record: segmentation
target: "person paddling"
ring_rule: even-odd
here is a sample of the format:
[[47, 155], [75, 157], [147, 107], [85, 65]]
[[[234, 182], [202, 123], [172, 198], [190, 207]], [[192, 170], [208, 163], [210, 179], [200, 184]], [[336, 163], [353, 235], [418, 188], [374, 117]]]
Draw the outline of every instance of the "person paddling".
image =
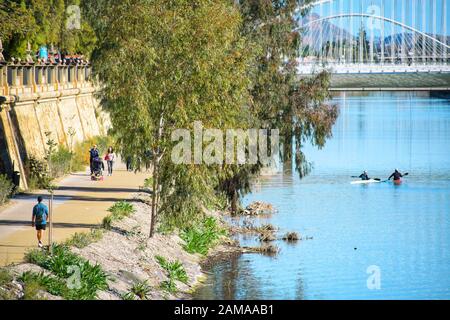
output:
[[398, 182], [401, 181], [401, 178], [409, 174], [407, 173], [403, 174], [397, 169], [395, 169], [395, 170], [388, 179], [389, 180], [391, 180], [391, 178], [394, 178], [394, 182]]
[[365, 171], [358, 177], [362, 180], [365, 181], [370, 180], [369, 176], [368, 175], [367, 171]]
[[38, 246], [38, 247], [42, 248], [43, 246], [42, 241], [43, 231], [45, 231], [48, 219], [48, 207], [44, 204], [42, 203], [43, 199], [41, 195], [37, 199], [38, 203], [33, 207], [32, 218], [32, 227], [35, 227], [37, 232]]

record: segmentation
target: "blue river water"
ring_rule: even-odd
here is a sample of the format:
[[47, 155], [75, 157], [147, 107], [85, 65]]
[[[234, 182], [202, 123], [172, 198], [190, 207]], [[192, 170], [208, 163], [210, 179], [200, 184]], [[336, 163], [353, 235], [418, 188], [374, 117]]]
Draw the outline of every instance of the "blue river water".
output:
[[[450, 299], [450, 100], [429, 97], [427, 94], [403, 93], [372, 93], [364, 95], [341, 94], [331, 100], [340, 106], [340, 116], [333, 130], [333, 136], [322, 151], [307, 145], [304, 152], [315, 167], [308, 177], [300, 180], [294, 172], [261, 177], [255, 185], [253, 193], [244, 198], [244, 204], [259, 200], [272, 203], [279, 211], [269, 217], [255, 218], [255, 223], [271, 223], [279, 228], [278, 237], [290, 230], [310, 239], [291, 244], [278, 240], [274, 242], [282, 251], [273, 257], [256, 254], [244, 254], [213, 266], [205, 285], [194, 296], [198, 299]], [[367, 185], [350, 185], [351, 177], [367, 170], [371, 177], [386, 179], [395, 168], [409, 173], [402, 184], [382, 183]], [[253, 236], [240, 238], [242, 245], [258, 245], [259, 241]]]

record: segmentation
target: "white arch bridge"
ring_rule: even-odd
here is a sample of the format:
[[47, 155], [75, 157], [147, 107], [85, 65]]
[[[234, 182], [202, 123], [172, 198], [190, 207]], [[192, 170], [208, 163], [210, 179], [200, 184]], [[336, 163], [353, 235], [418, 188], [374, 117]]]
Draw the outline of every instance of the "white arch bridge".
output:
[[328, 69], [332, 74], [332, 87], [352, 87], [364, 85], [364, 83], [375, 88], [382, 87], [428, 88], [450, 89], [450, 37], [448, 33], [450, 26], [450, 0], [323, 0], [313, 1], [302, 7], [303, 15], [299, 22], [299, 30], [302, 35], [301, 56], [298, 70], [300, 75], [307, 75], [324, 68]]

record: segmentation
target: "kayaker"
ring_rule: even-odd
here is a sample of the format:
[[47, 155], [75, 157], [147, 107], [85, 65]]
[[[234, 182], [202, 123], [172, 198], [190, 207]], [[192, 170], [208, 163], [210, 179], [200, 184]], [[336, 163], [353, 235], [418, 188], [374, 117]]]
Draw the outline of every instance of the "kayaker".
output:
[[358, 177], [360, 178], [364, 181], [370, 180], [369, 176], [368, 175], [367, 171], [365, 171]]
[[392, 173], [390, 177], [387, 179], [390, 180], [392, 178], [394, 178], [394, 181], [400, 181], [403, 176], [404, 175], [397, 170], [399, 169], [395, 169], [394, 173]]

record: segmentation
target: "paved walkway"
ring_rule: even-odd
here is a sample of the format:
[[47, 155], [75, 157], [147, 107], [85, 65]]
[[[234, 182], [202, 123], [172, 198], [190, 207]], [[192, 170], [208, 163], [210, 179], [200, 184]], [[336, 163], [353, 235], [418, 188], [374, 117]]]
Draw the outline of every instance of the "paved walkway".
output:
[[[75, 173], [62, 179], [58, 184], [59, 188], [55, 193], [54, 200], [54, 221], [53, 242], [61, 242], [68, 238], [75, 233], [89, 231], [89, 229], [100, 224], [104, 216], [108, 214], [107, 209], [117, 201], [131, 199], [133, 193], [137, 191], [139, 186], [143, 185], [144, 179], [150, 174], [146, 173], [130, 173], [120, 164], [112, 177], [105, 176], [105, 181], [91, 181], [88, 172]], [[46, 190], [41, 193], [36, 192], [15, 197], [10, 204], [0, 209], [0, 266], [22, 261], [24, 253], [31, 248], [37, 247], [36, 232], [31, 226], [31, 213], [38, 195], [44, 195], [44, 203], [48, 205], [48, 194]], [[48, 233], [46, 232], [43, 239], [45, 245], [48, 241]]]

